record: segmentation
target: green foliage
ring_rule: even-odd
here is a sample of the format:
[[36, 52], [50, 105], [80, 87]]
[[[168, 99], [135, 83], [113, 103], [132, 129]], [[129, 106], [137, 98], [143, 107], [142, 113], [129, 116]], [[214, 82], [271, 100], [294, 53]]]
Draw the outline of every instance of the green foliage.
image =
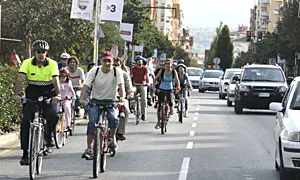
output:
[[21, 112], [21, 107], [15, 104], [13, 96], [13, 88], [18, 72], [19, 71], [15, 68], [10, 68], [10, 67], [6, 65], [7, 66], [0, 66], [0, 92], [1, 90], [0, 99], [0, 107], [1, 111], [0, 116], [0, 131], [7, 132], [11, 130], [10, 128], [14, 123], [18, 123], [21, 118], [20, 117], [22, 113]]
[[220, 58], [221, 59], [220, 66], [223, 69], [229, 68], [232, 66], [233, 58], [233, 45], [230, 36], [229, 29], [227, 25], [225, 25], [222, 29], [222, 30], [219, 36], [217, 45], [216, 52], [215, 56]]
[[191, 65], [191, 60], [188, 53], [181, 48], [181, 46], [177, 45], [176, 47], [175, 45], [174, 58], [174, 59], [178, 59], [177, 60], [181, 59], [185, 60], [185, 65], [187, 66], [191, 66], [190, 63]]
[[197, 59], [191, 59], [189, 63], [189, 67], [200, 67], [200, 66], [197, 61]]
[[221, 21], [219, 27], [216, 28], [216, 35], [213, 40], [210, 47], [209, 56], [208, 63], [207, 61], [205, 67], [207, 67], [207, 65], [212, 64], [213, 64], [213, 60], [216, 56], [216, 51], [218, 43], [219, 37], [221, 35], [221, 31], [223, 26], [223, 24]]

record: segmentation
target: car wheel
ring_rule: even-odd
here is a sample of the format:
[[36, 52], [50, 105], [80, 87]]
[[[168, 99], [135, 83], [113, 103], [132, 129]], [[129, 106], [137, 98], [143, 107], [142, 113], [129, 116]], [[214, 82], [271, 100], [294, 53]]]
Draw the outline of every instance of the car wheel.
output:
[[221, 92], [221, 99], [225, 99], [226, 95]]
[[279, 170], [280, 174], [280, 180], [288, 180], [291, 178], [287, 176], [289, 175], [288, 174], [285, 169], [284, 166], [282, 154], [281, 147], [281, 141], [279, 141], [279, 154], [280, 158], [279, 156], [280, 162]]
[[232, 105], [232, 103], [229, 99], [228, 97], [227, 100], [227, 106], [231, 107]]
[[239, 101], [237, 100], [235, 100], [235, 104], [234, 109], [236, 114], [242, 114], [243, 112], [243, 108]]

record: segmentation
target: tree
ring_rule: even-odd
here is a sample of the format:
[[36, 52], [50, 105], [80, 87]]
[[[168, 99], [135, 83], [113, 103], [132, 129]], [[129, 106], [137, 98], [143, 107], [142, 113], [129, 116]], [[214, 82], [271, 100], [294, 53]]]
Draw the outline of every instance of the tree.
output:
[[205, 66], [207, 67], [208, 64], [213, 64], [213, 60], [216, 56], [216, 50], [220, 34], [221, 34], [222, 26], [223, 26], [223, 22], [220, 22], [219, 28], [218, 26], [216, 29], [216, 35], [213, 40], [211, 44], [209, 54], [209, 58], [207, 64]]
[[185, 64], [186, 66], [190, 66], [191, 62], [191, 60], [188, 53], [182, 49], [180, 45], [176, 45], [178, 46], [175, 46], [174, 57], [174, 59], [178, 59], [177, 60], [181, 59], [185, 60]]
[[227, 68], [228, 68], [232, 67], [233, 59], [233, 45], [230, 36], [229, 29], [227, 25], [225, 25], [222, 29], [220, 36], [219, 35], [216, 51], [216, 57], [219, 57], [221, 60], [220, 67], [225, 70]]

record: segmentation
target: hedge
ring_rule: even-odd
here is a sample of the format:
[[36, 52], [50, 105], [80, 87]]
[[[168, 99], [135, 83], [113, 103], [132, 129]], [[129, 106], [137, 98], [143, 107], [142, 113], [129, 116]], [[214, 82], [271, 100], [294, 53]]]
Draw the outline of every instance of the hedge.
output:
[[18, 69], [17, 68], [13, 68], [6, 65], [0, 65], [0, 117], [0, 132], [10, 132], [12, 129], [13, 131], [12, 126], [19, 123], [22, 116], [22, 106], [18, 105], [14, 102], [13, 93], [14, 84], [16, 81], [18, 73]]

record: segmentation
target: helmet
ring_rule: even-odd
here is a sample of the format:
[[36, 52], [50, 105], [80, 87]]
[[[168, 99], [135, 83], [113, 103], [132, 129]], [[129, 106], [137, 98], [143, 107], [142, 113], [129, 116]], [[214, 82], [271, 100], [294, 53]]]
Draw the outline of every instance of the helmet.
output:
[[36, 40], [35, 42], [34, 40], [33, 47], [34, 51], [48, 51], [49, 49], [49, 44], [44, 40]]
[[62, 59], [69, 59], [70, 57], [71, 56], [67, 53], [62, 53], [60, 57]]
[[61, 75], [68, 76], [69, 74], [69, 70], [66, 68], [61, 68], [59, 71], [59, 75]]
[[141, 55], [137, 55], [135, 58], [136, 62], [138, 60], [143, 60], [143, 57]]
[[179, 63], [177, 67], [180, 68], [178, 67], [183, 67], [185, 70], [187, 68], [185, 64], [181, 63], [180, 64]]
[[178, 60], [177, 64], [179, 65], [180, 64], [184, 64], [184, 60], [183, 59], [179, 59], [181, 60]]
[[146, 58], [142, 57], [142, 59], [143, 63], [147, 64], [148, 60]]

